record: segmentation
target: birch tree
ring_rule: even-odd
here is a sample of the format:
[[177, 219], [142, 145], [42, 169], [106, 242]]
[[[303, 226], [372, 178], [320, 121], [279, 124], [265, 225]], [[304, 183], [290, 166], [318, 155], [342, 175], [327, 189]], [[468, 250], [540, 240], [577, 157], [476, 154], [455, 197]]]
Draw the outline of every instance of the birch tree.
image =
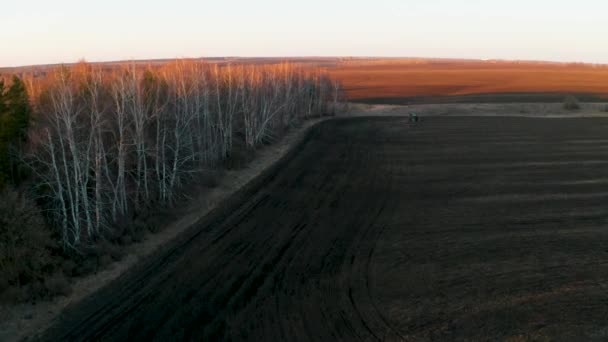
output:
[[180, 189], [195, 180], [203, 169], [221, 167], [221, 161], [231, 157], [235, 143], [244, 144], [250, 151], [264, 143], [274, 141], [288, 128], [301, 120], [326, 113], [330, 106], [336, 110], [339, 88], [320, 70], [290, 64], [260, 65], [209, 64], [205, 62], [181, 60], [158, 66], [139, 66], [132, 64], [106, 70], [83, 63], [71, 68], [61, 67], [47, 77], [29, 79], [27, 85], [35, 90], [34, 108], [40, 120], [38, 126], [32, 131], [30, 163], [53, 220], [60, 229], [64, 248], [77, 249], [83, 244], [93, 243], [118, 220], [137, 216], [152, 205], [173, 205], [180, 196]]

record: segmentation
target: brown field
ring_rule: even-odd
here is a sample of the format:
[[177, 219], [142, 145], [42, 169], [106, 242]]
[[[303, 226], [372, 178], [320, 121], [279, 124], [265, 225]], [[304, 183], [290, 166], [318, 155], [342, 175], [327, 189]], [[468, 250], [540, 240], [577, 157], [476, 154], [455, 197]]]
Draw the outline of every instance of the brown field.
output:
[[[231, 64], [274, 64], [287, 62], [313, 68], [327, 70], [331, 77], [341, 82], [346, 98], [350, 101], [377, 104], [444, 103], [462, 102], [467, 103], [562, 102], [566, 93], [575, 95], [583, 102], [606, 101], [608, 97], [608, 65], [522, 61], [493, 61], [450, 59], [316, 57], [259, 57], [255, 58], [223, 57], [221, 58], [201, 58], [209, 63], [222, 65]], [[9, 68], [0, 68], [0, 74], [16, 74], [22, 76], [29, 74], [43, 75], [56, 65], [38, 65]], [[127, 63], [153, 67], [172, 61], [162, 60], [117, 61], [100, 63], [109, 69]]]
[[608, 122], [603, 118], [429, 117], [412, 126], [405, 117], [366, 118], [333, 119], [314, 127], [308, 136], [275, 166], [154, 255], [141, 261], [134, 269], [85, 300], [67, 308], [40, 341], [504, 341], [607, 341], [608, 233], [605, 226], [608, 219], [608, 162], [606, 154]]
[[581, 100], [594, 100], [608, 95], [608, 66], [602, 65], [533, 62], [445, 60], [384, 59], [386, 60], [355, 60], [338, 62], [335, 67], [328, 68], [331, 76], [341, 82], [349, 99], [358, 102], [400, 104], [414, 102], [429, 102], [428, 97], [434, 97], [433, 102], [441, 101], [452, 102], [529, 102], [562, 101], [564, 94], [577, 94]]

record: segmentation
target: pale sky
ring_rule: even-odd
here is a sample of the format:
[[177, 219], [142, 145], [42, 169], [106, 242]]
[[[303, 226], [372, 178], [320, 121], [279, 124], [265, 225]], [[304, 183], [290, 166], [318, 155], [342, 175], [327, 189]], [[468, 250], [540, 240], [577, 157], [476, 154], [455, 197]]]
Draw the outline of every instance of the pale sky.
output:
[[608, 63], [608, 0], [376, 0], [372, 1], [342, 0], [131, 0], [6, 0], [0, 6], [0, 66], [58, 63], [71, 63], [83, 58], [90, 61], [187, 57], [238, 56], [350, 56], [433, 57], [519, 59]]

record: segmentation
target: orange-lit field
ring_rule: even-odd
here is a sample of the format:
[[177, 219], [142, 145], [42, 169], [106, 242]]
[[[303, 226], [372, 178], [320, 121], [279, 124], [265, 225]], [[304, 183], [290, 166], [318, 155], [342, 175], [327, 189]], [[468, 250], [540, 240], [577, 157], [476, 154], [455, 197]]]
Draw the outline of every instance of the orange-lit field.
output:
[[[457, 97], [462, 99], [495, 101], [506, 100], [524, 100], [528, 99], [533, 101], [562, 99], [564, 94], [578, 94], [589, 99], [608, 96], [608, 66], [530, 62], [444, 60], [389, 60], [358, 60], [338, 62], [335, 66], [328, 69], [333, 77], [341, 81], [349, 99], [354, 101], [396, 103], [420, 100], [429, 97]], [[485, 96], [469, 96], [482, 94]], [[512, 94], [507, 96], [496, 94]]]
[[[608, 65], [519, 61], [486, 61], [478, 60], [391, 58], [292, 57], [286, 58], [275, 57], [271, 58], [262, 57], [250, 58], [226, 57], [224, 58], [201, 58], [209, 63], [222, 65], [233, 64], [278, 64], [286, 62], [311, 68], [327, 70], [331, 77], [341, 82], [348, 100], [358, 102], [398, 104], [417, 103], [466, 102], [470, 103], [487, 102], [561, 102], [567, 94], [576, 95], [581, 101], [606, 101], [608, 97]], [[0, 74], [15, 74], [20, 75], [31, 74], [42, 75], [57, 65], [40, 65], [11, 68], [0, 68]], [[102, 62], [108, 68], [128, 63], [146, 66], [159, 66], [171, 60], [141, 60], [139, 61]]]

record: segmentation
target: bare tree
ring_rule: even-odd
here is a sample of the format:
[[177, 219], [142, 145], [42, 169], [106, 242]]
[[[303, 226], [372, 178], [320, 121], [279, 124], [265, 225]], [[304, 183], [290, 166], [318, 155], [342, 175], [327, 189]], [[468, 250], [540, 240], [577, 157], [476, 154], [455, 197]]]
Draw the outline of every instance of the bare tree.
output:
[[140, 67], [133, 64], [106, 70], [82, 63], [72, 68], [61, 67], [46, 78], [28, 79], [28, 86], [36, 89], [35, 108], [42, 121], [33, 132], [31, 162], [41, 188], [49, 189], [46, 193], [52, 216], [61, 230], [65, 248], [77, 248], [83, 243], [92, 243], [117, 219], [135, 215], [155, 202], [170, 206], [180, 195], [180, 188], [190, 182], [205, 168], [220, 167], [218, 162], [231, 156], [234, 142], [239, 140], [252, 150], [262, 143], [274, 140], [285, 130], [300, 120], [326, 113], [330, 102], [335, 111], [338, 100], [339, 85], [331, 82], [321, 70], [312, 70], [290, 64], [270, 65], [222, 65], [180, 60], [156, 67]]

